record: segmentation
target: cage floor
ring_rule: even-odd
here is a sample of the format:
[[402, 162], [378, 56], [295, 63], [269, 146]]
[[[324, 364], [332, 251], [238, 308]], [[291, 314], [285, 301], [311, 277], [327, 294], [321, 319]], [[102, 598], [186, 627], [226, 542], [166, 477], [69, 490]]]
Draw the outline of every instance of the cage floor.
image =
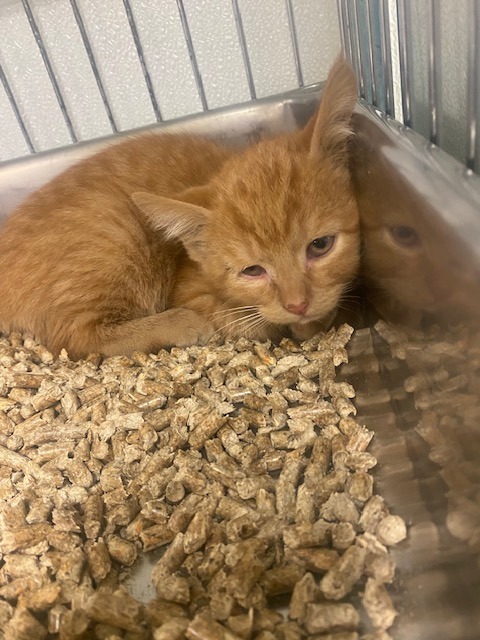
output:
[[[360, 585], [383, 598], [381, 610], [369, 615], [386, 629], [397, 616], [383, 583], [392, 581], [394, 569], [386, 548], [373, 533], [383, 522], [397, 525], [398, 532], [387, 531], [383, 542], [389, 546], [405, 536], [405, 524], [372, 496], [373, 480], [368, 472], [377, 462], [366, 450], [374, 434], [353, 420], [352, 386], [335, 380], [335, 367], [348, 358], [344, 348], [353, 330], [346, 326], [299, 345], [287, 339], [275, 346], [241, 339], [231, 343], [100, 360], [97, 356], [75, 364], [63, 353], [58, 360], [28, 337], [13, 335], [2, 341], [0, 357], [3, 442], [0, 451], [3, 473], [3, 533], [0, 545], [4, 558], [0, 597], [4, 597], [4, 622], [8, 637], [54, 634], [101, 638], [106, 624], [119, 637], [136, 630], [141, 638], [171, 633], [171, 625], [187, 624], [187, 637], [211, 637], [215, 633], [230, 633], [232, 637], [261, 637], [267, 629], [277, 637], [305, 636], [323, 631], [368, 629], [368, 595], [361, 596]], [[125, 568], [156, 549], [161, 553], [147, 556], [156, 562], [148, 576], [132, 568], [131, 580], [124, 581]], [[379, 553], [386, 578], [379, 581], [363, 573]], [[277, 611], [280, 602], [288, 602], [289, 620], [284, 621]], [[146, 607], [118, 587], [123, 583], [134, 596], [141, 595]], [[365, 608], [353, 608], [363, 597]], [[81, 634], [74, 631], [79, 616]]]
[[[102, 360], [95, 356], [82, 363], [71, 363], [64, 354], [56, 361], [30, 338], [16, 335], [2, 340], [0, 362], [2, 539], [0, 545], [3, 556], [0, 578], [1, 614], [7, 638], [46, 637], [102, 637], [110, 627], [111, 637], [149, 638], [147, 629], [162, 628], [168, 634], [188, 623], [187, 637], [211, 637], [214, 632], [230, 633], [232, 637], [299, 638], [346, 628], [373, 631], [371, 623], [389, 628], [392, 638], [478, 639], [476, 605], [480, 576], [473, 552], [449, 524], [451, 494], [457, 491], [438, 471], [446, 468], [418, 426], [422, 409], [410, 390], [412, 377], [408, 353], [423, 353], [423, 376], [446, 356], [452, 371], [442, 397], [450, 405], [474, 380], [457, 382], [452, 361], [464, 363], [467, 333], [415, 338], [383, 324], [355, 331], [344, 353], [349, 331], [299, 345], [286, 341], [280, 346], [260, 345], [241, 339], [234, 344], [174, 350], [156, 355]], [[367, 522], [368, 489], [338, 482], [343, 469], [350, 479], [372, 468], [375, 492], [384, 498], [391, 514], [401, 516], [408, 524], [408, 538], [390, 549], [398, 570], [393, 583], [385, 577], [393, 605], [383, 601], [379, 616], [360, 604], [374, 570], [368, 564], [382, 546], [374, 533], [379, 521]], [[320, 620], [295, 608], [299, 598], [321, 606], [355, 603], [361, 620], [329, 622], [330, 611], [321, 610]], [[355, 562], [335, 576], [340, 558], [355, 546], [368, 552], [360, 561], [369, 576], [357, 575]], [[340, 494], [351, 502], [338, 513], [331, 497]], [[328, 576], [333, 573], [343, 595], [328, 591]], [[350, 384], [355, 387], [357, 417], [353, 421]], [[345, 543], [332, 536], [352, 530], [354, 538]], [[328, 536], [311, 533], [320, 520]], [[328, 443], [328, 456], [316, 449], [319, 442]], [[214, 590], [212, 575], [225, 574]], [[178, 556], [178, 541], [191, 546]], [[465, 463], [456, 455], [455, 464], [468, 472]], [[281, 608], [291, 619], [274, 618]], [[205, 488], [211, 482], [217, 494]]]

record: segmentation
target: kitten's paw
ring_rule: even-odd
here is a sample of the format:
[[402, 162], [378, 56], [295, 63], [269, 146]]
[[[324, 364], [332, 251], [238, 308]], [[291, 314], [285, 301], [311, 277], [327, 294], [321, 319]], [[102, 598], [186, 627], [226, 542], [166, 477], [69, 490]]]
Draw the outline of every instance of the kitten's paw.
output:
[[177, 347], [185, 347], [197, 344], [205, 344], [214, 333], [214, 326], [203, 316], [194, 311], [187, 309], [177, 309], [172, 320], [174, 324], [175, 337], [174, 342]]

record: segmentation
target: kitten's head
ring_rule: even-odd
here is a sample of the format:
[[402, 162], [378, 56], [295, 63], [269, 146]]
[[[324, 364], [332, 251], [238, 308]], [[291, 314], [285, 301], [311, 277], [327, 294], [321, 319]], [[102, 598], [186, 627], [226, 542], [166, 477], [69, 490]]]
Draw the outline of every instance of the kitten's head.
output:
[[347, 143], [351, 133], [349, 124], [356, 100], [356, 82], [350, 67], [340, 59], [330, 73], [319, 110], [301, 133], [263, 141], [228, 160], [221, 171], [208, 185], [189, 189], [173, 200], [148, 194], [134, 194], [133, 200], [147, 215], [155, 228], [160, 229], [170, 238], [180, 240], [191, 258], [196, 262], [220, 300], [232, 307], [253, 306], [265, 321], [283, 326], [322, 320], [332, 315], [346, 287], [356, 276], [359, 258], [359, 220], [350, 180]]

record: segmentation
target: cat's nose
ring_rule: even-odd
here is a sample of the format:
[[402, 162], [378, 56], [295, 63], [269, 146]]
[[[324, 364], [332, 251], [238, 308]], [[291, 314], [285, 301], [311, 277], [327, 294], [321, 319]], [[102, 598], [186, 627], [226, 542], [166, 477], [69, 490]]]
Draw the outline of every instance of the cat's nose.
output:
[[304, 300], [299, 303], [289, 303], [285, 305], [285, 308], [290, 312], [301, 316], [305, 315], [308, 308], [308, 300]]

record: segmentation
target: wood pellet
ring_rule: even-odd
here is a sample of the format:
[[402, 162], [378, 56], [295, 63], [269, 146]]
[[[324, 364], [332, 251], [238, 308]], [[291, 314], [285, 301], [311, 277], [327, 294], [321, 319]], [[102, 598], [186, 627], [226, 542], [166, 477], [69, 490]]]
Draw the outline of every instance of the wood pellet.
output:
[[[434, 326], [424, 332], [403, 329], [381, 321], [374, 327], [388, 344], [393, 356], [406, 362], [412, 374], [404, 380], [404, 388], [412, 396], [419, 415], [416, 431], [429, 447], [429, 459], [438, 466], [440, 475], [446, 485], [447, 510], [445, 524], [450, 534], [459, 540], [465, 542], [480, 568], [480, 505], [478, 496], [480, 441], [478, 426], [480, 417], [480, 408], [478, 400], [480, 389], [480, 334], [477, 329], [467, 325], [451, 327], [447, 330]], [[396, 537], [403, 535], [404, 523], [396, 522], [390, 515], [377, 530], [378, 539], [385, 544], [395, 541]]]
[[[348, 360], [346, 346], [354, 330], [345, 325], [299, 345], [285, 338], [279, 345], [261, 344], [244, 339], [222, 344], [103, 359], [93, 354], [83, 362], [72, 362], [64, 351], [57, 359], [27, 335], [0, 336], [0, 627], [6, 640], [40, 638], [126, 640], [300, 640], [304, 638], [351, 640], [386, 638], [397, 617], [389, 592], [396, 568], [388, 549], [407, 537], [405, 524], [376, 493], [372, 473], [377, 461], [367, 450], [374, 434], [355, 420], [354, 389], [348, 383], [335, 381], [335, 368]], [[157, 596], [145, 604], [128, 593], [124, 581], [141, 554], [154, 551], [160, 556], [150, 576]], [[435, 381], [446, 382], [442, 369], [434, 373]]]

